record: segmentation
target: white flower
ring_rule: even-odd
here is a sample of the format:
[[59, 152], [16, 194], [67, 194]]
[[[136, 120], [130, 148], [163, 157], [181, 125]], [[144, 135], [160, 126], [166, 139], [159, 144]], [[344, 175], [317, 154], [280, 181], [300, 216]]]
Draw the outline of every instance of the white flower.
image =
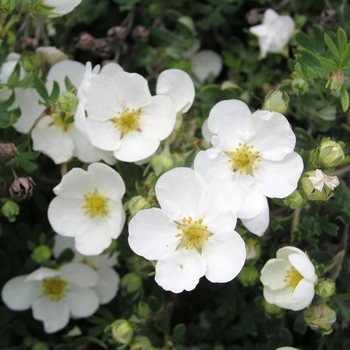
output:
[[250, 31], [258, 37], [261, 55], [262, 58], [265, 58], [268, 52], [273, 53], [283, 53], [284, 48], [287, 44], [294, 30], [295, 26], [293, 19], [289, 16], [279, 16], [273, 9], [267, 9], [264, 15], [263, 23], [259, 25], [251, 27]]
[[207, 184], [203, 178], [190, 168], [175, 168], [162, 175], [156, 185], [156, 196], [161, 208], [155, 208], [142, 210], [136, 214], [130, 222], [129, 229], [129, 243], [132, 250], [137, 254], [151, 260], [157, 260], [155, 281], [162, 287], [175, 293], [193, 290], [204, 274], [210, 282], [227, 282], [233, 279], [240, 271], [245, 261], [245, 243], [238, 233], [234, 230], [236, 223], [236, 214], [244, 201], [244, 194], [240, 187], [231, 181], [218, 181]]
[[222, 64], [222, 59], [219, 54], [212, 50], [201, 50], [193, 55], [191, 58], [192, 64], [192, 69], [193, 75], [197, 78], [200, 83], [203, 83], [207, 78], [211, 76], [215, 78], [221, 73], [223, 62]]
[[[41, 98], [34, 88], [28, 88], [26, 89], [16, 89], [16, 99], [13, 106], [15, 107], [19, 106], [22, 112], [21, 116], [13, 126], [18, 132], [27, 133], [33, 126], [37, 119], [41, 116], [40, 120], [36, 124], [32, 131], [33, 149], [41, 152], [48, 156], [57, 164], [68, 161], [71, 157], [76, 156], [79, 160], [89, 163], [100, 160], [101, 156], [79, 133], [75, 127], [73, 120], [74, 113], [65, 113], [64, 122], [60, 117], [61, 112], [57, 104], [53, 104], [51, 108], [48, 109], [38, 103]], [[85, 70], [84, 64], [74, 61], [65, 60], [54, 65], [50, 70], [47, 77], [46, 85], [47, 91], [51, 92], [53, 86], [53, 82], [57, 81], [61, 93], [66, 91], [64, 80], [67, 75], [74, 86], [79, 86], [83, 78]]]
[[13, 310], [20, 311], [32, 308], [34, 319], [43, 321], [45, 333], [54, 333], [64, 328], [68, 323], [70, 317], [75, 318], [89, 317], [98, 309], [99, 303], [99, 299], [95, 291], [92, 289], [96, 284], [98, 280], [98, 275], [92, 268], [86, 265], [77, 263], [71, 263], [63, 266], [58, 270], [42, 267], [38, 269], [29, 275], [24, 275], [13, 278], [6, 283], [2, 290], [2, 298], [6, 306]]
[[315, 189], [321, 192], [322, 192], [324, 185], [328, 186], [332, 191], [339, 185], [339, 181], [337, 177], [335, 176], [328, 176], [325, 174], [319, 169], [317, 169], [315, 174], [315, 178], [314, 176], [309, 176], [309, 179], [313, 185]]
[[293, 151], [295, 144], [295, 136], [286, 118], [277, 112], [257, 111], [252, 114], [246, 104], [237, 100], [229, 100], [220, 102], [213, 107], [208, 118], [208, 129], [213, 135], [211, 141], [213, 148], [198, 153], [194, 163], [194, 169], [202, 175], [209, 182], [219, 178], [237, 182], [246, 192], [246, 202], [238, 214], [245, 226], [254, 233], [261, 235], [268, 226], [268, 206], [266, 197], [284, 198], [295, 190], [303, 168], [303, 163], [301, 157]]
[[54, 191], [57, 196], [51, 202], [48, 209], [48, 218], [55, 232], [64, 236], [75, 237], [75, 247], [79, 253], [86, 255], [95, 255], [99, 254], [110, 245], [113, 239], [117, 238], [120, 234], [124, 225], [125, 219], [125, 212], [121, 200], [125, 192], [125, 186], [123, 180], [117, 172], [107, 165], [100, 163], [94, 163], [89, 165], [86, 171], [79, 168], [74, 168], [64, 175], [60, 184], [55, 187]]
[[74, 246], [74, 238], [70, 237], [65, 237], [60, 235], [56, 235], [53, 250], [53, 255], [57, 258], [66, 249], [71, 249], [74, 253], [73, 262], [83, 263], [93, 268], [98, 273], [98, 281], [96, 285], [92, 287], [96, 292], [99, 298], [101, 304], [105, 304], [111, 301], [115, 297], [118, 290], [118, 285], [120, 278], [117, 272], [113, 268], [116, 264], [117, 253], [110, 255], [104, 255], [84, 256], [77, 251]]
[[91, 79], [86, 79], [85, 85], [80, 88], [81, 92], [79, 95], [82, 102], [78, 107], [75, 119], [80, 130], [85, 133], [94, 146], [103, 150], [112, 151], [117, 159], [128, 162], [135, 162], [146, 158], [154, 153], [160, 145], [160, 141], [169, 136], [173, 129], [176, 118], [176, 112], [175, 105], [169, 97], [162, 95], [151, 96], [146, 79], [135, 73], [118, 72], [114, 77], [102, 73], [98, 75], [92, 74]]
[[276, 259], [271, 259], [266, 263], [261, 272], [261, 281], [264, 286], [264, 297], [268, 303], [277, 305], [282, 308], [289, 309], [296, 311], [306, 308], [312, 301], [314, 294], [314, 285], [317, 279], [314, 267], [306, 254], [298, 248], [289, 246], [282, 248], [277, 251]]
[[81, 3], [82, 0], [42, 0], [42, 5], [53, 7], [52, 14], [48, 17], [53, 17], [62, 16], [70, 12], [77, 6]]

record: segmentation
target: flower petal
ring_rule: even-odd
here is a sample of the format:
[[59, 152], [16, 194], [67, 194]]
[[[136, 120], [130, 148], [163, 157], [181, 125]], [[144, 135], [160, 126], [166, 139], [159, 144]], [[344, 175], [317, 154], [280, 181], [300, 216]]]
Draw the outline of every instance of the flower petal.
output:
[[221, 56], [214, 51], [210, 50], [201, 50], [193, 55], [191, 58], [192, 64], [192, 70], [193, 74], [200, 82], [204, 82], [210, 75], [216, 78], [220, 73], [222, 69], [222, 60]]
[[66, 300], [69, 307], [71, 317], [76, 318], [90, 317], [92, 314], [96, 312], [99, 306], [99, 299], [97, 293], [93, 289], [76, 286], [70, 286], [70, 290], [66, 297]]
[[96, 291], [99, 298], [101, 304], [105, 304], [109, 302], [117, 295], [118, 285], [120, 278], [116, 271], [110, 267], [106, 267], [98, 270], [99, 280], [96, 286], [92, 288]]
[[196, 249], [188, 249], [182, 248], [165, 256], [157, 262], [155, 280], [163, 289], [177, 293], [184, 291], [182, 290], [190, 291], [194, 289], [198, 283], [200, 278], [203, 276], [206, 270], [206, 262], [200, 255]]
[[70, 286], [73, 285], [83, 287], [91, 287], [96, 285], [98, 281], [98, 275], [96, 271], [91, 267], [82, 263], [69, 263], [64, 265], [59, 269], [62, 273], [62, 278], [70, 284]]
[[304, 255], [298, 254], [290, 254], [288, 257], [289, 261], [304, 278], [313, 283], [315, 283], [317, 278], [314, 266], [308, 257]]
[[314, 291], [314, 283], [309, 281], [305, 279], [304, 279], [299, 282], [299, 283], [294, 290], [292, 299], [289, 305], [290, 310], [298, 311], [303, 309], [310, 305], [314, 296], [315, 292]]
[[291, 265], [287, 260], [283, 259], [269, 259], [261, 271], [261, 275], [260, 279], [264, 286], [268, 286], [272, 291], [275, 290], [284, 288], [286, 286], [286, 282], [284, 282], [285, 276], [287, 275], [287, 271], [290, 269]]
[[36, 270], [30, 274], [26, 277], [26, 281], [41, 281], [46, 278], [49, 278], [61, 275], [61, 273], [60, 271], [49, 268], [44, 267], [40, 267], [40, 268]]

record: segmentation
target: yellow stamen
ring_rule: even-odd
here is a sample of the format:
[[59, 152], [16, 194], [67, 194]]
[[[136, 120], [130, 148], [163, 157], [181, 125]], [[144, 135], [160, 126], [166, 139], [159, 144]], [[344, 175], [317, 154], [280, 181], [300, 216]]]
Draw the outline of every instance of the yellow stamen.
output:
[[109, 210], [108, 205], [108, 199], [96, 191], [92, 193], [89, 192], [85, 194], [84, 193], [85, 203], [81, 208], [86, 209], [83, 213], [87, 215], [91, 214], [91, 218], [96, 218], [94, 217], [99, 216], [103, 217], [108, 214]]
[[136, 110], [132, 110], [126, 109], [121, 113], [119, 112], [117, 117], [116, 117], [111, 120], [115, 123], [114, 127], [121, 131], [123, 136], [128, 133], [135, 130], [138, 130], [139, 126], [140, 114], [140, 110], [134, 111]]
[[51, 278], [48, 278], [43, 280], [42, 285], [43, 291], [42, 295], [44, 296], [48, 296], [49, 297], [51, 301], [58, 301], [62, 299], [66, 294], [67, 290], [68, 291], [66, 287], [67, 283], [59, 277], [55, 277]]
[[252, 175], [252, 170], [258, 170], [258, 167], [253, 163], [257, 162], [261, 162], [260, 156], [260, 152], [258, 151], [253, 152], [254, 145], [242, 145], [242, 143], [239, 143], [239, 147], [236, 148], [236, 151], [230, 152], [226, 152], [229, 158], [229, 161], [232, 165], [234, 171], [239, 171], [241, 175], [244, 173], [247, 175]]
[[301, 274], [292, 266], [290, 270], [287, 270], [286, 276], [285, 277], [283, 281], [287, 283], [287, 287], [292, 287], [293, 289], [294, 290], [299, 283], [303, 278]]
[[72, 118], [74, 114], [72, 113], [66, 113], [63, 119], [61, 119], [60, 114], [60, 112], [55, 112], [50, 115], [50, 116], [53, 120], [52, 124], [54, 125], [62, 131], [65, 132], [70, 129], [72, 128], [74, 123]]

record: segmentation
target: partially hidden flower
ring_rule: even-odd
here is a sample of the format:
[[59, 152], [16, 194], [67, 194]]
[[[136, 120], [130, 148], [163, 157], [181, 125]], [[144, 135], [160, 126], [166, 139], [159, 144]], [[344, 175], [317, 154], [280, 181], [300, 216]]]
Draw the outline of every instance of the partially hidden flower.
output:
[[54, 333], [64, 328], [68, 323], [70, 317], [77, 319], [91, 316], [98, 308], [99, 304], [99, 299], [97, 294], [92, 288], [98, 283], [98, 275], [92, 268], [86, 265], [78, 263], [71, 263], [65, 265], [58, 269], [53, 269], [42, 267], [27, 275], [18, 276], [8, 281], [4, 286], [1, 293], [3, 301], [8, 308], [17, 311], [32, 309], [34, 319], [44, 322], [44, 329], [46, 333]]
[[337, 177], [335, 176], [329, 176], [325, 174], [319, 169], [318, 168], [315, 172], [315, 176], [309, 176], [309, 179], [313, 185], [315, 189], [321, 192], [326, 184], [332, 191], [339, 185], [339, 181]]
[[170, 97], [163, 95], [151, 96], [146, 79], [135, 73], [120, 72], [112, 76], [102, 73], [97, 75], [90, 72], [87, 66], [86, 78], [79, 89], [80, 102], [75, 116], [75, 120], [79, 128], [95, 147], [108, 151], [112, 151], [116, 159], [128, 162], [135, 162], [149, 157], [158, 149], [160, 142], [170, 135], [174, 127], [176, 118], [176, 108]]
[[244, 264], [246, 255], [244, 242], [240, 235], [235, 231], [237, 212], [244, 202], [244, 193], [238, 185], [230, 181], [216, 181], [209, 184], [198, 174], [190, 168], [176, 168], [167, 172], [160, 177], [155, 188], [157, 199], [161, 208], [155, 208], [142, 210], [136, 214], [130, 222], [129, 229], [129, 243], [132, 250], [137, 254], [151, 260], [157, 260], [155, 280], [163, 289], [178, 293], [193, 290], [198, 283], [200, 278], [205, 275], [210, 282], [228, 282], [238, 275]]
[[210, 112], [207, 125], [210, 133], [205, 132], [205, 134], [212, 135], [211, 140], [212, 148], [199, 152], [194, 161], [194, 169], [202, 175], [208, 182], [218, 179], [224, 179], [236, 182], [242, 187], [246, 195], [246, 202], [237, 215], [251, 232], [261, 236], [269, 225], [269, 212], [267, 198], [284, 198], [293, 192], [296, 188], [303, 169], [303, 163], [301, 158], [294, 150], [296, 139], [287, 119], [281, 113], [265, 111], [257, 111], [252, 114], [246, 104], [238, 100], [229, 100], [220, 102], [214, 106]]
[[254, 26], [249, 29], [254, 35], [258, 36], [259, 45], [260, 49], [261, 57], [265, 59], [267, 52], [274, 53], [283, 53], [284, 49], [291, 37], [295, 27], [295, 24], [293, 20], [290, 16], [282, 16], [278, 15], [275, 11], [271, 9], [267, 9], [264, 15], [262, 24]]
[[78, 252], [85, 255], [96, 255], [101, 253], [110, 246], [112, 239], [116, 239], [120, 234], [124, 225], [125, 219], [125, 213], [121, 199], [125, 192], [125, 185], [120, 175], [113, 169], [107, 165], [100, 163], [93, 163], [88, 166], [87, 171], [79, 168], [74, 168], [64, 175], [60, 184], [53, 189], [56, 196], [51, 202], [48, 209], [48, 219], [54, 231], [61, 235], [71, 237], [75, 237], [75, 247]]
[[105, 304], [111, 301], [116, 296], [118, 289], [118, 285], [120, 278], [118, 274], [113, 267], [117, 264], [117, 253], [113, 253], [112, 255], [98, 255], [86, 256], [79, 253], [75, 248], [74, 237], [65, 237], [60, 235], [56, 235], [53, 249], [53, 253], [56, 259], [57, 259], [62, 252], [66, 249], [70, 249], [75, 253], [72, 262], [83, 263], [93, 268], [98, 275], [98, 281], [96, 285], [92, 287], [99, 297], [100, 304]]
[[50, 12], [49, 17], [56, 17], [65, 15], [70, 12], [81, 3], [82, 0], [42, 0], [41, 5], [48, 6], [53, 8]]
[[295, 247], [290, 246], [279, 249], [275, 258], [268, 260], [261, 272], [261, 281], [264, 286], [263, 294], [268, 303], [277, 305], [279, 307], [296, 311], [303, 309], [310, 305], [315, 293], [315, 284], [317, 280], [315, 269], [308, 256], [302, 251]]

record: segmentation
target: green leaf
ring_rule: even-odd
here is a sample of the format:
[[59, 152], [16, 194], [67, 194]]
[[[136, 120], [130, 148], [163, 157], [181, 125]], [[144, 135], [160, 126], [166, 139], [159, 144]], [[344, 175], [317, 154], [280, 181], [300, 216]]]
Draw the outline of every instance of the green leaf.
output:
[[323, 55], [325, 50], [325, 45], [323, 37], [324, 37], [324, 33], [323, 29], [319, 26], [314, 24], [313, 26], [314, 38], [314, 45], [316, 49], [317, 52], [321, 55]]
[[345, 51], [347, 47], [347, 36], [345, 32], [342, 28], [338, 28], [338, 46], [341, 58], [342, 61], [343, 57]]
[[11, 74], [10, 75], [7, 81], [7, 84], [11, 87], [16, 87], [18, 84], [20, 77], [20, 63], [18, 62], [15, 67]]
[[340, 58], [340, 56], [339, 51], [337, 47], [333, 41], [328, 34], [325, 33], [324, 35], [324, 39], [327, 46], [331, 53], [338, 62]]
[[178, 324], [173, 328], [173, 332], [171, 338], [172, 342], [176, 345], [177, 344], [183, 343], [185, 341], [186, 329], [186, 325], [184, 324]]
[[45, 102], [49, 102], [49, 96], [45, 85], [43, 81], [39, 78], [35, 78], [34, 82], [34, 86], [40, 96], [42, 97]]
[[323, 120], [330, 121], [332, 121], [336, 119], [336, 111], [337, 113], [336, 107], [332, 106], [326, 106], [326, 107], [317, 112], [317, 116]]
[[331, 71], [338, 69], [338, 65], [335, 61], [324, 57], [320, 57], [319, 60], [322, 66], [323, 67], [328, 70]]
[[0, 102], [0, 110], [6, 110], [10, 107], [11, 107], [15, 100], [15, 95], [14, 90], [11, 95], [7, 100], [3, 101]]
[[49, 97], [50, 101], [56, 102], [58, 98], [60, 93], [60, 89], [59, 85], [55, 80], [53, 83], [53, 87], [51, 93]]
[[165, 46], [169, 45], [180, 44], [182, 40], [179, 36], [172, 32], [164, 28], [152, 27], [151, 26], [150, 31], [151, 35], [156, 42], [160, 45], [165, 45]]
[[305, 33], [300, 31], [300, 32], [297, 33], [295, 37], [299, 45], [300, 45], [309, 50], [312, 50], [312, 52], [315, 48], [314, 43], [311, 37]]
[[15, 123], [16, 123], [20, 114], [20, 109], [18, 108], [12, 111], [4, 111], [0, 112], [0, 128], [2, 128], [4, 129], [9, 127]]
[[349, 108], [349, 95], [344, 85], [343, 85], [340, 92], [341, 102], [343, 111], [346, 112]]
[[65, 76], [64, 83], [65, 81], [66, 90], [68, 91], [75, 90], [76, 88], [71, 82], [68, 76]]
[[68, 248], [66, 248], [61, 252], [56, 260], [58, 264], [60, 264], [70, 262], [72, 261], [75, 255], [75, 254], [72, 249]]

